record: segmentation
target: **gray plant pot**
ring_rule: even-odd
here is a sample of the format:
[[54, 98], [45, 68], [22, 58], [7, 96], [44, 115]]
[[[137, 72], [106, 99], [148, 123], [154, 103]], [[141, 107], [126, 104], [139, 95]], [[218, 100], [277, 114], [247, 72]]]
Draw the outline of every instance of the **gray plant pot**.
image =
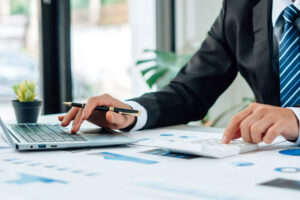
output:
[[12, 105], [13, 105], [16, 117], [17, 123], [36, 123], [38, 119], [40, 109], [42, 102], [41, 100], [35, 100], [32, 102], [21, 102], [18, 100], [12, 100]]

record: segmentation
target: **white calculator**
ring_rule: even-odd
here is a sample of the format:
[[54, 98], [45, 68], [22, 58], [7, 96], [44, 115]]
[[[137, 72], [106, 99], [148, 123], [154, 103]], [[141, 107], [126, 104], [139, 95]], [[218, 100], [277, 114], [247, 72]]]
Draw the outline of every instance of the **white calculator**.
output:
[[154, 146], [164, 149], [167, 149], [174, 152], [197, 155], [208, 157], [218, 158], [222, 158], [236, 155], [256, 150], [258, 149], [258, 145], [256, 144], [247, 143], [242, 141], [236, 140], [231, 141], [230, 144], [222, 144], [222, 140], [214, 138], [208, 139], [201, 139], [186, 141], [179, 141], [157, 140], [154, 141]]

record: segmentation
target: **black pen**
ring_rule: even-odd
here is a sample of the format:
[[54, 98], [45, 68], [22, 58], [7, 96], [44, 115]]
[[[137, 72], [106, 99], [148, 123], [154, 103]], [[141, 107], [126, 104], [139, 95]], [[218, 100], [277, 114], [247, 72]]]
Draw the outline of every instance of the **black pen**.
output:
[[[140, 116], [141, 112], [140, 110], [133, 110], [121, 108], [117, 108], [112, 106], [108, 107], [104, 106], [98, 106], [94, 109], [96, 110], [105, 112], [110, 111], [125, 115], [129, 115], [136, 116], [136, 117]], [[79, 107], [84, 108], [85, 104], [69, 102], [64, 102], [65, 105], [72, 107]]]

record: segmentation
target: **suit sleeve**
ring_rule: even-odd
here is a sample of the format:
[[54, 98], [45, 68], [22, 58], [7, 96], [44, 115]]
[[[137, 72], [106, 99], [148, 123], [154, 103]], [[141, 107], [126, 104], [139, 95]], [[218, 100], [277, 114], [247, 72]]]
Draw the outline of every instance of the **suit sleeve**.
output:
[[130, 99], [135, 101], [144, 107], [147, 111], [147, 121], [143, 129], [180, 124], [188, 123], [189, 121], [198, 120], [204, 117], [209, 109], [220, 95], [224, 92], [233, 81], [237, 74], [237, 69], [235, 63], [235, 59], [226, 41], [225, 31], [226, 1], [224, 1], [222, 10], [209, 31], [207, 37], [200, 48], [186, 65], [182, 69], [174, 79], [164, 88], [157, 92], [147, 93], [138, 98]]

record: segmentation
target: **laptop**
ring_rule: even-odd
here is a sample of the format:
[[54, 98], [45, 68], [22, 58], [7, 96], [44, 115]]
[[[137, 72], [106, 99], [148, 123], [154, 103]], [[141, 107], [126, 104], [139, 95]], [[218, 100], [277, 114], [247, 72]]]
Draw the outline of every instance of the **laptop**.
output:
[[0, 116], [0, 125], [8, 141], [12, 146], [14, 148], [19, 151], [40, 150], [61, 149], [76, 148], [99, 147], [104, 146], [123, 145], [133, 143], [137, 141], [133, 139], [128, 137], [127, 137], [120, 133], [111, 130], [105, 129], [101, 129], [101, 131], [96, 133], [89, 133], [80, 132], [76, 134], [70, 134], [68, 130], [60, 125], [46, 124], [37, 123], [29, 124], [5, 124]]

